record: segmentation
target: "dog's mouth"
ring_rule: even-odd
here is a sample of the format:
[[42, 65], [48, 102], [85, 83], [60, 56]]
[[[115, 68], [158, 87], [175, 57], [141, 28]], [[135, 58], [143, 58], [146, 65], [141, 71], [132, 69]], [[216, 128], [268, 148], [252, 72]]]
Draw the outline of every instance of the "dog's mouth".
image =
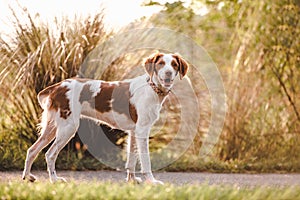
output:
[[161, 84], [165, 87], [168, 88], [172, 86], [173, 82], [174, 81], [170, 78], [166, 78], [164, 79], [160, 79]]

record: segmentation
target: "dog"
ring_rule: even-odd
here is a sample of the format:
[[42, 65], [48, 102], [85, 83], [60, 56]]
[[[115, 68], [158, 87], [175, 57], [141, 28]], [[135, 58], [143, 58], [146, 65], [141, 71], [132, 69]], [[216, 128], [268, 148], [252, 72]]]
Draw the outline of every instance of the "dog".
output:
[[179, 54], [166, 54], [158, 52], [147, 57], [143, 64], [146, 74], [129, 80], [109, 82], [98, 80], [79, 78], [71, 78], [55, 84], [44, 89], [37, 95], [39, 103], [43, 110], [41, 124], [40, 135], [36, 142], [28, 149], [22, 178], [34, 182], [37, 178], [30, 172], [33, 163], [39, 152], [51, 142], [54, 141], [48, 150], [45, 155], [47, 164], [47, 168], [51, 182], [61, 181], [66, 182], [63, 177], [58, 177], [55, 170], [55, 163], [59, 153], [75, 134], [79, 126], [80, 117], [86, 117], [99, 120], [111, 126], [128, 132], [127, 157], [126, 165], [127, 175], [126, 181], [141, 183], [143, 179], [135, 176], [135, 168], [138, 159], [140, 161], [141, 171], [146, 182], [156, 184], [164, 184], [153, 177], [149, 153], [149, 136], [151, 127], [158, 119], [161, 108], [173, 85], [175, 77], [179, 74], [180, 80], [186, 75], [189, 65]]

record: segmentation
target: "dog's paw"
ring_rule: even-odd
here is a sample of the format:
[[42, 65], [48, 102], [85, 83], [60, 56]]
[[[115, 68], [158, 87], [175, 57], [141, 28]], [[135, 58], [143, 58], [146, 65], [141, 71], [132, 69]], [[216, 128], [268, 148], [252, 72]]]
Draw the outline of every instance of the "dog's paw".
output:
[[61, 177], [52, 177], [50, 180], [51, 183], [57, 183], [58, 182], [67, 183], [67, 180], [65, 178]]
[[22, 177], [23, 181], [24, 180], [28, 179], [28, 181], [33, 182], [35, 182], [37, 178], [32, 174], [31, 173], [29, 174], [23, 174]]
[[144, 176], [146, 180], [145, 179], [145, 183], [157, 185], [164, 185], [164, 184], [163, 182], [158, 180], [154, 178], [153, 174], [150, 172], [148, 173], [144, 173]]
[[134, 172], [128, 172], [127, 175], [126, 182], [131, 183], [135, 183], [139, 184], [143, 182], [141, 178], [140, 177], [136, 177]]
[[134, 181], [139, 184], [142, 183], [142, 179], [139, 177], [134, 177]]
[[143, 182], [141, 178], [139, 177], [129, 177], [131, 178], [126, 178], [126, 182], [131, 183], [135, 183], [139, 184]]

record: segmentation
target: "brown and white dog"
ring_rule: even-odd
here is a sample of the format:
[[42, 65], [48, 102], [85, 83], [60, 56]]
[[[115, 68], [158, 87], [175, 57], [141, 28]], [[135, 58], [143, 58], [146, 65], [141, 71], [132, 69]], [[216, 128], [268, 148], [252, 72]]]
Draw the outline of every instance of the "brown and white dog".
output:
[[152, 173], [149, 152], [149, 136], [151, 127], [158, 119], [160, 110], [165, 99], [173, 85], [173, 82], [178, 72], [181, 80], [186, 74], [188, 69], [188, 63], [176, 54], [170, 54], [156, 53], [146, 59], [144, 65], [147, 74], [129, 80], [112, 82], [107, 82], [99, 80], [72, 78], [53, 85], [41, 91], [38, 95], [39, 103], [43, 110], [41, 125], [41, 134], [37, 141], [28, 149], [23, 174], [23, 178], [32, 181], [36, 180], [35, 176], [30, 173], [32, 165], [39, 152], [53, 140], [55, 140], [45, 155], [51, 183], [60, 180], [65, 182], [65, 179], [56, 175], [55, 164], [58, 154], [75, 134], [79, 126], [80, 117], [87, 117], [96, 119], [106, 123], [113, 127], [128, 131], [128, 142], [126, 167], [127, 171], [127, 181], [133, 181], [140, 182], [143, 180], [135, 176], [135, 168], [138, 156], [141, 166], [141, 170], [145, 178], [146, 182], [162, 184], [162, 182], [155, 179]]

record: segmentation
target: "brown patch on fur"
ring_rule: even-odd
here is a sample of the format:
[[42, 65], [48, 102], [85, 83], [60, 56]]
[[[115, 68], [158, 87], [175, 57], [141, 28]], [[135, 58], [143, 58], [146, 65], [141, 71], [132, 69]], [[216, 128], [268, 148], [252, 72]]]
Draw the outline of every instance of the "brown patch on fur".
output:
[[129, 113], [132, 120], [136, 123], [138, 118], [137, 112], [135, 106], [134, 105], [130, 103], [129, 106]]
[[180, 75], [180, 79], [181, 79], [186, 75], [188, 68], [189, 67], [187, 62], [180, 56], [176, 54], [173, 54], [173, 56], [176, 60], [179, 65], [178, 67], [179, 67], [178, 71]]
[[68, 87], [64, 86], [65, 87], [57, 87], [53, 90], [49, 96], [51, 102], [50, 109], [54, 109], [56, 111], [60, 110], [60, 117], [64, 119], [67, 119], [68, 115], [69, 117], [71, 113], [69, 102], [69, 99], [67, 98], [66, 93], [70, 90]]
[[95, 105], [95, 109], [101, 113], [108, 112], [112, 109], [111, 104], [112, 93], [114, 89], [114, 86], [111, 86], [109, 83], [103, 82], [100, 87], [101, 89], [100, 93], [98, 93], [95, 97], [94, 103]]
[[64, 119], [67, 119], [68, 116], [70, 116], [71, 112], [69, 104], [69, 100], [66, 95], [66, 94], [69, 90], [69, 88], [65, 87], [67, 86], [61, 87], [61, 83], [57, 83], [53, 85], [46, 88], [40, 92], [39, 91], [38, 98], [41, 107], [44, 102], [45, 97], [49, 97], [50, 103], [49, 109], [51, 109], [56, 111], [60, 110], [60, 117]]
[[155, 71], [156, 73], [165, 66], [165, 61], [161, 58], [163, 57], [159, 57], [159, 58], [155, 63]]
[[90, 86], [90, 84], [85, 84], [87, 85], [84, 85], [80, 94], [79, 101], [81, 104], [85, 101], [87, 101], [91, 100], [93, 93], [90, 89], [91, 84]]
[[100, 87], [101, 88], [100, 93], [98, 93], [95, 97], [94, 101], [90, 101], [90, 103], [93, 102], [96, 110], [102, 113], [111, 111], [112, 110], [121, 114], [125, 114], [127, 117], [135, 122], [137, 122], [137, 113], [135, 107], [130, 102], [131, 95], [129, 91], [129, 83], [123, 82], [119, 82], [119, 84], [103, 82]]
[[155, 71], [157, 71], [155, 64], [159, 62], [157, 61], [164, 55], [161, 53], [156, 53], [147, 58], [145, 62], [144, 61], [144, 65], [146, 72], [149, 74], [150, 78], [151, 83], [152, 81], [152, 77]]
[[174, 70], [179, 71], [179, 63], [175, 60], [177, 59], [173, 59], [171, 62], [171, 64]]

